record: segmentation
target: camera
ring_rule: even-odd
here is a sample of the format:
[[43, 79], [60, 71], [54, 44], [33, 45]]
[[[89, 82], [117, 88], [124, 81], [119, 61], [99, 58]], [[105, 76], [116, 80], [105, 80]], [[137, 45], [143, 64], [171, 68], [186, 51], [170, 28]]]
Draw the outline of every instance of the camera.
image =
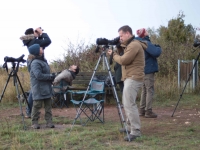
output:
[[[40, 26], [39, 28], [43, 31], [44, 31]], [[39, 33], [37, 32], [39, 31], [35, 30], [36, 33]]]
[[200, 46], [200, 40], [199, 39], [195, 39], [194, 43], [193, 44], [194, 47], [196, 47]]
[[98, 45], [116, 45], [120, 43], [120, 37], [117, 37], [112, 40], [109, 40], [105, 38], [97, 38], [96, 43]]
[[8, 69], [7, 62], [11, 62], [12, 63], [12, 67], [15, 68], [16, 64], [15, 62], [19, 63], [18, 64], [18, 66], [20, 62], [24, 63], [27, 61], [22, 58], [25, 56], [24, 54], [18, 58], [8, 57], [9, 56], [4, 57], [4, 61], [3, 68], [5, 68], [7, 71], [8, 73]]
[[18, 58], [8, 57], [9, 56], [4, 57], [4, 61], [5, 63], [10, 62], [22, 62], [23, 63], [27, 61], [22, 58], [25, 56], [24, 54]]

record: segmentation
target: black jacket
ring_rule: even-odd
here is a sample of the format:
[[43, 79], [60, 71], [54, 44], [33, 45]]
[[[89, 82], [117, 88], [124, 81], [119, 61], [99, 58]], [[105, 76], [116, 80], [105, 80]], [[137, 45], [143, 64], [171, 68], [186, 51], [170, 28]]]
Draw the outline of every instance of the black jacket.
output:
[[42, 33], [42, 34], [39, 38], [35, 38], [33, 34], [21, 36], [20, 38], [22, 41], [25, 47], [26, 45], [27, 47], [27, 48], [34, 44], [39, 44], [41, 48], [42, 46], [43, 48], [44, 49], [51, 44], [51, 41], [48, 35], [46, 34], [48, 33]]

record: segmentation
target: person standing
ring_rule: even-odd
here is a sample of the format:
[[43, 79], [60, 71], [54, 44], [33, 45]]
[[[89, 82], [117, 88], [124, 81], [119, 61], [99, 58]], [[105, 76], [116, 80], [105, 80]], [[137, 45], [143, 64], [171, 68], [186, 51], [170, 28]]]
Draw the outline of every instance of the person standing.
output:
[[[136, 101], [137, 94], [142, 85], [144, 76], [144, 64], [145, 66], [144, 57], [144, 51], [147, 47], [145, 42], [137, 41], [139, 40], [134, 40], [134, 36], [132, 33], [132, 29], [127, 25], [120, 27], [118, 31], [120, 38], [120, 43], [126, 46], [124, 50], [124, 54], [121, 56], [117, 53], [112, 51], [113, 50], [108, 50], [108, 55], [111, 55], [113, 52], [113, 58], [115, 62], [119, 63], [122, 67], [122, 81], [124, 81], [124, 87], [122, 97], [123, 104], [126, 116], [127, 122], [127, 127], [129, 132], [130, 130], [130, 134], [123, 139], [126, 141], [133, 140], [141, 136], [141, 125], [137, 106]], [[126, 131], [123, 127], [120, 131], [120, 132], [124, 132]]]
[[[51, 44], [51, 40], [48, 35], [47, 33], [43, 33], [43, 31], [41, 27], [39, 27], [34, 30], [33, 28], [29, 28], [25, 31], [25, 35], [21, 36], [20, 38], [22, 41], [25, 47], [26, 45], [27, 49], [32, 45], [35, 44], [39, 44], [42, 48], [43, 46], [43, 50], [48, 46]], [[24, 117], [28, 118], [31, 118], [31, 113], [33, 104], [32, 93], [30, 89], [28, 97], [28, 101], [29, 107], [27, 105], [26, 110], [26, 116]], [[28, 59], [27, 61], [29, 61]]]
[[30, 53], [28, 57], [30, 61], [28, 63], [28, 67], [30, 71], [31, 87], [32, 96], [33, 100], [33, 105], [31, 114], [32, 126], [35, 129], [40, 129], [40, 127], [38, 123], [39, 117], [39, 111], [42, 107], [43, 102], [44, 103], [45, 113], [46, 127], [50, 128], [54, 128], [55, 127], [52, 122], [52, 110], [51, 112], [52, 106], [52, 102], [51, 98], [52, 94], [52, 83], [56, 76], [57, 75], [51, 74], [50, 73], [50, 68], [43, 54], [44, 52], [43, 48], [38, 44], [34, 44], [28, 48], [29, 52]]
[[[121, 80], [122, 76], [122, 72], [121, 65], [120, 64], [116, 62], [114, 67], [115, 75], [115, 80], [117, 85], [118, 83], [120, 90], [120, 92], [123, 93], [124, 82]], [[121, 57], [123, 54], [123, 52], [121, 52], [120, 55]]]
[[158, 64], [157, 59], [160, 55], [162, 51], [160, 46], [159, 45], [155, 45], [151, 43], [147, 30], [145, 28], [141, 28], [136, 31], [137, 35], [139, 36], [135, 38], [135, 39], [148, 42], [147, 43], [147, 48], [145, 51], [145, 70], [144, 68], [145, 73], [144, 82], [142, 88], [139, 113], [141, 115], [139, 116], [144, 116], [147, 118], [156, 118], [157, 116], [157, 114], [152, 111], [152, 107], [154, 92], [155, 73], [158, 72]]

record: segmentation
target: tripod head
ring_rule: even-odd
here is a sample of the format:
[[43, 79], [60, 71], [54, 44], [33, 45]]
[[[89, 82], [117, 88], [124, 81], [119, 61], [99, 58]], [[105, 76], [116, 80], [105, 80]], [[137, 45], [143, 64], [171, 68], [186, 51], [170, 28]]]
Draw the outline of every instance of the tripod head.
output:
[[[19, 67], [19, 63], [21, 62], [24, 63], [27, 61], [22, 58], [26, 55], [22, 54], [24, 55], [19, 56], [21, 57], [15, 58], [6, 56], [4, 57], [4, 61], [3, 68], [5, 68], [8, 73], [8, 69], [7, 62], [11, 62], [12, 64], [12, 69], [16, 71], [17, 72]], [[17, 68], [16, 66], [17, 64]]]
[[194, 41], [193, 46], [195, 47], [199, 47], [200, 45], [200, 41], [197, 37]]

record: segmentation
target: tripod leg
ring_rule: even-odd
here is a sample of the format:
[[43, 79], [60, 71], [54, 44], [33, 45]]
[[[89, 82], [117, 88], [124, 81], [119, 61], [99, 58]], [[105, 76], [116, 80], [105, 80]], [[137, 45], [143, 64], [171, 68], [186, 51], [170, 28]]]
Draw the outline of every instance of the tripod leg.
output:
[[[22, 119], [24, 130], [26, 130], [25, 124], [23, 111], [22, 108], [22, 104], [21, 103], [19, 91], [17, 82], [18, 81], [14, 78], [13, 77], [15, 85], [17, 94], [17, 96], [20, 108]], [[17, 76], [16, 75], [16, 77], [17, 77]]]
[[16, 73], [16, 77], [22, 91], [24, 97], [29, 108], [30, 109], [31, 109], [29, 104], [27, 100], [27, 97], [24, 91], [18, 76]]
[[186, 88], [187, 84], [189, 81], [195, 67], [200, 56], [200, 53], [199, 53], [196, 59], [192, 69], [187, 80], [185, 85], [181, 93], [178, 101], [173, 112], [171, 117], [173, 117], [174, 114], [179, 103], [181, 98], [182, 98], [182, 96]]
[[126, 122], [124, 118], [124, 116], [122, 112], [120, 103], [116, 90], [112, 76], [110, 66], [109, 67], [108, 62], [106, 58], [106, 54], [104, 54], [106, 66], [108, 71], [111, 82], [114, 95], [115, 100], [116, 100], [118, 111], [121, 123], [122, 124], [123, 124], [125, 129], [126, 129], [127, 136], [128, 136], [130, 142], [130, 137], [129, 136]]
[[101, 56], [99, 58], [94, 70], [91, 78], [86, 91], [83, 98], [82, 102], [78, 110], [75, 118], [73, 122], [70, 130], [68, 134], [68, 137], [70, 135], [71, 131], [74, 126], [76, 121], [79, 117], [81, 114], [81, 109], [84, 101], [86, 97], [88, 91], [90, 87], [90, 86], [95, 74], [99, 64], [102, 56], [104, 55], [102, 53]]
[[0, 103], [4, 95], [4, 93], [6, 89], [10, 79], [12, 72], [10, 73], [5, 85], [0, 98]]

